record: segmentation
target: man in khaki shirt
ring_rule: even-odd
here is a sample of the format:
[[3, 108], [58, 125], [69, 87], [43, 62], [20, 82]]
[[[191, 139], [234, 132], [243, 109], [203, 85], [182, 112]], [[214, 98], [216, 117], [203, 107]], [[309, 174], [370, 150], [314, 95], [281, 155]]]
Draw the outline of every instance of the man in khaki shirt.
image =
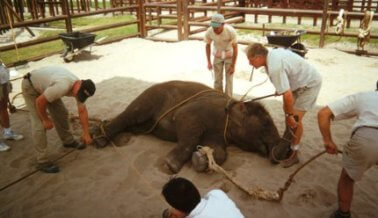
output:
[[[214, 69], [214, 89], [218, 90], [223, 92], [223, 72], [225, 72], [225, 77], [226, 83], [224, 92], [231, 98], [233, 94], [233, 76], [235, 69], [238, 51], [237, 44], [237, 35], [235, 30], [232, 26], [225, 24], [224, 16], [220, 14], [216, 14], [212, 16], [210, 26], [206, 32], [204, 39], [206, 43], [206, 56], [209, 70]], [[213, 55], [214, 55], [213, 64], [211, 61], [211, 42], [214, 46]]]
[[[94, 94], [96, 89], [94, 83], [90, 80], [81, 80], [69, 71], [61, 67], [54, 67], [50, 66], [34, 70], [26, 75], [22, 82], [22, 90], [26, 105], [30, 113], [32, 128], [32, 133], [37, 153], [37, 168], [42, 171], [48, 173], [55, 173], [59, 172], [59, 167], [47, 159], [47, 145], [46, 130], [52, 129], [55, 126], [59, 137], [63, 143], [64, 147], [81, 149], [86, 146], [78, 143], [74, 138], [70, 130], [68, 119], [68, 112], [61, 99], [64, 96], [74, 97], [76, 100], [81, 125], [83, 130], [82, 135], [82, 141], [86, 144], [90, 144], [92, 141], [89, 131], [88, 113], [84, 103], [86, 99]], [[49, 109], [50, 118], [48, 115], [46, 109]]]

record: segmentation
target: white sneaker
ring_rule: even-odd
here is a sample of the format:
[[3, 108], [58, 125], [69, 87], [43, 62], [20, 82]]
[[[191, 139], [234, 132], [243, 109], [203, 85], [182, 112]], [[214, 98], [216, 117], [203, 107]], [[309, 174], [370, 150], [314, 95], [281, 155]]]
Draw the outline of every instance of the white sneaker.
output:
[[0, 142], [0, 151], [6, 151], [10, 149], [11, 148], [4, 143], [5, 142]]
[[7, 132], [3, 131], [3, 138], [9, 140], [16, 140], [16, 141], [20, 140], [24, 138], [23, 135], [15, 133], [12, 129], [10, 132]]

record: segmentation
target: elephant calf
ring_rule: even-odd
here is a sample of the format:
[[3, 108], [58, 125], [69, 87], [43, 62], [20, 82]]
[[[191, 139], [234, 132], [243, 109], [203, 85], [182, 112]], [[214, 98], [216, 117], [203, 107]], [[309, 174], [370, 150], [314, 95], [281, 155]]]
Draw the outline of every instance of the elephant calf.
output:
[[[224, 94], [202, 84], [194, 82], [176, 81], [169, 81], [152, 86], [139, 95], [125, 110], [109, 122], [105, 124], [103, 129], [106, 136], [102, 135], [100, 129], [96, 128], [92, 133], [98, 147], [104, 147], [109, 140], [121, 132], [144, 133], [152, 128], [151, 133], [161, 139], [179, 142], [165, 157], [165, 162], [172, 172], [177, 173], [187, 161], [191, 159], [193, 153], [198, 145], [208, 146], [214, 149], [214, 159], [220, 166], [227, 158], [226, 143], [234, 144], [243, 150], [256, 152], [271, 157], [272, 148], [282, 143], [275, 153], [276, 159], [283, 159], [286, 155], [286, 150], [290, 145], [281, 139], [276, 127], [269, 113], [259, 102], [239, 102], [233, 101]], [[227, 115], [229, 115], [226, 137], [226, 142], [224, 138], [224, 131]], [[180, 103], [182, 104], [162, 117], [162, 115]], [[160, 118], [162, 119], [153, 127]], [[182, 102], [190, 98], [186, 103]]]

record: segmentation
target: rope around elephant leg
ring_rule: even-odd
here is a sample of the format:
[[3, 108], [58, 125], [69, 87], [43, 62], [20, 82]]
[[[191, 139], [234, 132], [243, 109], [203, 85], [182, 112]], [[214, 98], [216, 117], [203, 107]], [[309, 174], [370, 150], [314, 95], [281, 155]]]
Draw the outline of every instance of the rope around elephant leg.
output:
[[[276, 191], [268, 191], [263, 189], [259, 187], [253, 188], [246, 188], [231, 175], [216, 163], [213, 156], [213, 149], [209, 147], [205, 146], [198, 149], [203, 154], [207, 156], [209, 169], [213, 170], [219, 173], [223, 173], [230, 181], [234, 183], [237, 187], [251, 196], [258, 199], [272, 201], [280, 202], [283, 198], [284, 193], [290, 186], [294, 180], [295, 175], [307, 165], [319, 157], [323, 155], [327, 151], [323, 151], [315, 155], [299, 167], [291, 174], [290, 174], [283, 187], [280, 188]], [[338, 153], [342, 153], [340, 150]]]

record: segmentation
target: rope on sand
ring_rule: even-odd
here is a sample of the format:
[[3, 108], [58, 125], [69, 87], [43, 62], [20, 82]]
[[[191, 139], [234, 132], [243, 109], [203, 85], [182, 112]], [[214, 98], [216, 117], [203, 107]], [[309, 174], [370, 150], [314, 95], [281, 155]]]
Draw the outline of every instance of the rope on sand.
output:
[[256, 188], [246, 188], [229, 173], [226, 171], [215, 162], [213, 155], [213, 149], [209, 147], [205, 146], [198, 149], [201, 153], [206, 155], [208, 159], [208, 163], [209, 169], [213, 170], [219, 173], [223, 173], [227, 178], [239, 188], [248, 194], [259, 199], [267, 200], [272, 201], [277, 201], [279, 200], [279, 196], [278, 192], [267, 191], [263, 189], [258, 187]]
[[[291, 174], [290, 174], [283, 187], [280, 188], [276, 191], [269, 191], [259, 187], [251, 188], [246, 188], [229, 173], [226, 171], [215, 162], [213, 155], [213, 149], [207, 146], [199, 147], [199, 151], [203, 154], [207, 156], [208, 160], [208, 165], [209, 169], [210, 169], [223, 174], [233, 183], [240, 189], [245, 192], [251, 196], [261, 200], [265, 200], [279, 202], [282, 200], [284, 193], [290, 186], [294, 180], [295, 175], [302, 169], [311, 162], [321, 156], [327, 152], [325, 150], [315, 155], [308, 160], [299, 167]], [[338, 153], [342, 153], [339, 150]]]

